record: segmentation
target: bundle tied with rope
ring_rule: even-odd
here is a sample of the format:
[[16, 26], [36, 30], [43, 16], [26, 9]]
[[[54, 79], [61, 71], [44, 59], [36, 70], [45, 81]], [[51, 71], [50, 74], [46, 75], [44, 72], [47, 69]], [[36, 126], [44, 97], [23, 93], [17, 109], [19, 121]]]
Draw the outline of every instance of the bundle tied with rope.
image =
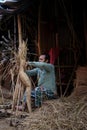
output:
[[14, 110], [16, 104], [17, 106], [19, 103], [19, 101], [22, 97], [23, 99], [24, 88], [26, 92], [26, 99], [27, 103], [28, 111], [31, 112], [31, 81], [25, 72], [26, 67], [26, 63], [27, 49], [26, 42], [24, 41], [20, 44], [18, 54], [17, 53], [16, 57], [19, 67], [19, 69], [16, 82], [15, 89], [13, 96], [13, 101], [12, 110]]

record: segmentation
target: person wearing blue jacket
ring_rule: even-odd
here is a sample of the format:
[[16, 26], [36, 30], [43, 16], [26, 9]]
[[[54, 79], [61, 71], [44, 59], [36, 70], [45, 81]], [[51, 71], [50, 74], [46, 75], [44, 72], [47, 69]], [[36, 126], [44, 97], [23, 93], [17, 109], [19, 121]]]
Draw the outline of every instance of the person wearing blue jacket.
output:
[[[39, 57], [39, 61], [37, 62], [33, 61], [35, 62], [27, 62], [27, 65], [34, 67], [34, 68], [30, 70], [26, 70], [26, 74], [30, 77], [30, 76], [34, 76], [37, 75], [38, 82], [37, 85], [33, 91], [32, 89], [31, 96], [32, 97], [36, 98], [35, 99], [35, 106], [38, 107], [42, 105], [43, 99], [43, 95], [45, 94], [48, 98], [49, 99], [55, 98], [57, 94], [56, 82], [55, 79], [56, 81], [55, 76], [55, 69], [53, 64], [50, 64], [50, 57], [49, 55], [44, 53], [45, 54], [41, 54]], [[24, 97], [23, 99], [25, 103], [26, 101], [26, 92]]]

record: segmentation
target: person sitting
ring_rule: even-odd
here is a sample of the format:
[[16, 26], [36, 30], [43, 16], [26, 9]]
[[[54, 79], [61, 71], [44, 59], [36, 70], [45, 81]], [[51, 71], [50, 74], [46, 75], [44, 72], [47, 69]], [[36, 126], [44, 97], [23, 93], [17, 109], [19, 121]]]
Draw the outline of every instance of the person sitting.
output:
[[[27, 62], [27, 65], [34, 67], [34, 68], [30, 70], [26, 70], [26, 74], [30, 77], [30, 76], [34, 76], [37, 75], [38, 83], [37, 82], [37, 87], [35, 87], [35, 89], [31, 91], [31, 97], [35, 99], [35, 107], [40, 107], [42, 105], [44, 93], [48, 99], [52, 99], [56, 98], [57, 94], [57, 91], [55, 77], [55, 69], [53, 64], [50, 64], [50, 58], [49, 54], [44, 53], [39, 56], [39, 61], [37, 61]], [[26, 92], [24, 93], [23, 102], [26, 103]]]

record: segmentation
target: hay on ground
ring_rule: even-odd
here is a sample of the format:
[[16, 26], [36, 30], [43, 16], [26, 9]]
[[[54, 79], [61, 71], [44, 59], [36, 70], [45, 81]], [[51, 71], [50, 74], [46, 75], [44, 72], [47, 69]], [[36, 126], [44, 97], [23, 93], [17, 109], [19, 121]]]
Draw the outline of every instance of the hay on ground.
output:
[[27, 117], [19, 124], [21, 125], [18, 125], [18, 130], [22, 130], [20, 129], [27, 130], [87, 130], [87, 103], [85, 99], [86, 98], [80, 99], [82, 100], [77, 100], [77, 101], [70, 98], [64, 98], [62, 99], [52, 100], [44, 102], [43, 106], [42, 107], [37, 109]]

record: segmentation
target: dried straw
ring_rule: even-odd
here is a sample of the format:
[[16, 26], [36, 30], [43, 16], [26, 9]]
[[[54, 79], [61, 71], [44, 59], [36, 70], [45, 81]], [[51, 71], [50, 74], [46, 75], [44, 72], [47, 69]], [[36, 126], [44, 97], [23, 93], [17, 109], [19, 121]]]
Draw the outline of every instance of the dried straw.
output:
[[82, 99], [77, 101], [70, 98], [64, 98], [62, 99], [47, 101], [43, 104], [43, 106], [35, 111], [26, 118], [21, 123], [18, 127], [18, 130], [20, 130], [20, 129], [22, 125], [23, 130], [87, 130], [87, 103], [85, 99], [86, 98], [82, 98]]
[[21, 123], [18, 127], [18, 130], [21, 130], [19, 129], [23, 128], [23, 130], [87, 130], [87, 87], [86, 83], [87, 83], [85, 79], [87, 78], [87, 68], [84, 68], [80, 67], [76, 72], [76, 85], [74, 91], [71, 96], [67, 97], [68, 98], [63, 97], [59, 99], [46, 101], [43, 104], [41, 108], [37, 109], [26, 118]]
[[[31, 81], [25, 72], [26, 63], [27, 49], [26, 43], [24, 41], [20, 44], [19, 48], [18, 55], [16, 55], [17, 63], [19, 66], [19, 70], [16, 84], [15, 91], [13, 97], [13, 105], [12, 109], [14, 109], [16, 102], [17, 104], [17, 98], [19, 101], [18, 96], [19, 98], [21, 97], [17, 95], [20, 95], [20, 91], [21, 91], [25, 90], [23, 88], [25, 87], [26, 88], [27, 98], [26, 96], [27, 100], [27, 104], [29, 112], [31, 112], [31, 95], [30, 97], [31, 93]], [[19, 91], [18, 87], [19, 88], [18, 86], [20, 86], [21, 90]], [[20, 83], [21, 81], [21, 85]]]
[[85, 96], [87, 96], [87, 66], [83, 67], [78, 67], [77, 71], [76, 69], [76, 73], [75, 86], [74, 90], [72, 94], [72, 95], [75, 99], [75, 96], [77, 98], [81, 98]]

